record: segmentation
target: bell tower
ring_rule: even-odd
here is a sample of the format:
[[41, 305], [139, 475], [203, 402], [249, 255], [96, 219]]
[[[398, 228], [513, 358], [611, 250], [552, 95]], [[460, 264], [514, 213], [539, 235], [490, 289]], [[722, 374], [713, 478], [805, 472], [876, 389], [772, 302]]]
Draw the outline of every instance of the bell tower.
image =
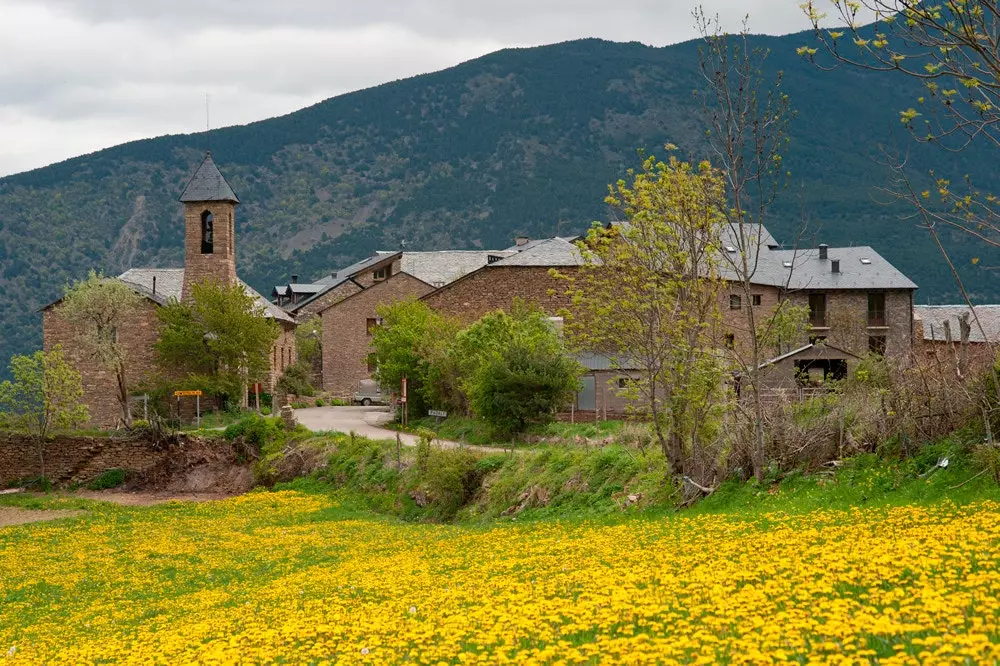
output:
[[239, 203], [237, 196], [213, 161], [208, 152], [179, 198], [185, 207], [185, 267], [182, 290], [182, 300], [189, 301], [192, 295], [191, 285], [203, 282], [214, 282], [225, 285], [236, 283], [234, 218], [235, 208]]

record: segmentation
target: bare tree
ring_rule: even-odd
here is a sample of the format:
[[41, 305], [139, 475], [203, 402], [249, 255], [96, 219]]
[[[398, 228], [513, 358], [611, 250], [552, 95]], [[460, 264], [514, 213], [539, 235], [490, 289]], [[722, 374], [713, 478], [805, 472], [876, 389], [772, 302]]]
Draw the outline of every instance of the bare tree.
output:
[[762, 69], [769, 54], [767, 50], [751, 47], [746, 18], [740, 32], [734, 36], [722, 31], [717, 17], [711, 19], [698, 7], [693, 15], [703, 40], [700, 50], [701, 71], [706, 83], [702, 98], [703, 111], [708, 127], [707, 136], [713, 163], [721, 169], [725, 182], [725, 197], [717, 203], [727, 223], [726, 245], [722, 253], [726, 279], [739, 293], [744, 330], [740, 340], [729, 344], [741, 378], [741, 391], [747, 389], [752, 409], [754, 440], [752, 457], [755, 476], [760, 481], [766, 467], [764, 422], [765, 410], [761, 393], [766, 351], [782, 332], [803, 316], [788, 300], [790, 271], [775, 303], [766, 309], [755, 307], [754, 297], [760, 292], [758, 273], [762, 252], [768, 252], [765, 223], [785, 175], [782, 160], [788, 141], [788, 126], [793, 115], [788, 96], [782, 92], [780, 75], [772, 82], [765, 80]]

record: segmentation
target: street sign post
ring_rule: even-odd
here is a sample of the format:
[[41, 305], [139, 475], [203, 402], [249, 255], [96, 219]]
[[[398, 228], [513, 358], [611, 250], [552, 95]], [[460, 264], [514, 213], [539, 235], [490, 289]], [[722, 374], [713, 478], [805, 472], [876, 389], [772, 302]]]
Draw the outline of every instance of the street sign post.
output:
[[177, 410], [178, 424], [180, 421], [181, 415], [180, 402], [182, 397], [196, 397], [196, 424], [200, 429], [200, 398], [202, 394], [202, 390], [179, 390], [174, 392], [174, 395], [177, 399]]

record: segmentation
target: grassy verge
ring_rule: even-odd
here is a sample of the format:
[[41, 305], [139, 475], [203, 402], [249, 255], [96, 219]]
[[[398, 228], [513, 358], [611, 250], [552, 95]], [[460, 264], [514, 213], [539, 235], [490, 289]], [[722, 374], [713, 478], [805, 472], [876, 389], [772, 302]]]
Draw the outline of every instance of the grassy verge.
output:
[[[411, 420], [409, 426], [404, 428], [398, 424], [390, 427], [417, 434], [423, 429], [435, 432], [440, 439], [466, 443], [478, 446], [494, 446], [499, 448], [510, 447], [510, 441], [497, 441], [486, 424], [471, 418], [459, 416], [450, 416], [442, 420], [432, 417], [425, 417]], [[520, 443], [532, 443], [542, 440], [552, 443], [566, 442], [571, 443], [580, 438], [584, 439], [599, 440], [612, 436], [620, 430], [624, 422], [612, 420], [599, 422], [571, 423], [557, 421], [547, 424], [531, 427], [520, 439]]]

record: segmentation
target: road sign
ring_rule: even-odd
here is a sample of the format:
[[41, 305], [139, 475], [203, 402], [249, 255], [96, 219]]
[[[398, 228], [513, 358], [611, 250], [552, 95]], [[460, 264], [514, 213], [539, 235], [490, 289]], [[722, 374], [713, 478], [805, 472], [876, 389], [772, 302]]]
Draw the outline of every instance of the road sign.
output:
[[193, 390], [191, 391], [175, 391], [173, 395], [176, 397], [201, 396], [203, 393], [199, 390]]
[[447, 411], [439, 410], [429, 410], [427, 415], [434, 417], [447, 418]]

